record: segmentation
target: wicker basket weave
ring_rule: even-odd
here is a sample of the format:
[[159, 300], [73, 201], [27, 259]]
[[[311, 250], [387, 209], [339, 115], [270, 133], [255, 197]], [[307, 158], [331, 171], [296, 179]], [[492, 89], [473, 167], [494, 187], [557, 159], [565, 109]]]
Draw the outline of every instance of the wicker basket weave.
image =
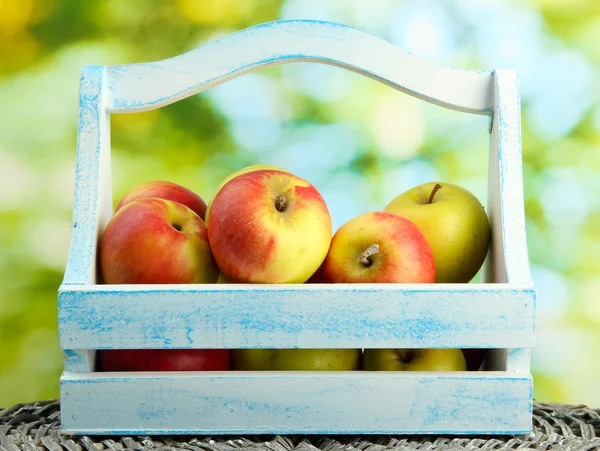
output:
[[96, 451], [101, 450], [122, 451], [228, 451], [243, 449], [249, 451], [346, 451], [455, 450], [564, 450], [572, 451], [600, 450], [600, 409], [592, 409], [582, 405], [569, 405], [534, 403], [533, 432], [526, 436], [479, 436], [463, 437], [441, 436], [370, 436], [366, 438], [355, 436], [265, 436], [232, 437], [222, 436], [209, 437], [127, 436], [119, 437], [83, 436], [67, 437], [60, 434], [60, 403], [56, 400], [19, 404], [0, 411], [0, 451]]

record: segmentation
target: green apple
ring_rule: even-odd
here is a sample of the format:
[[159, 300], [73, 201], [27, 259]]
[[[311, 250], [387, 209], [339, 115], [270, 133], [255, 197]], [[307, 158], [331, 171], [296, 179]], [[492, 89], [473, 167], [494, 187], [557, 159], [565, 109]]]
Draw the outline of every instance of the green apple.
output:
[[367, 371], [466, 371], [466, 361], [461, 349], [447, 348], [426, 348], [424, 349], [365, 349], [363, 356], [363, 369]]
[[285, 371], [343, 371], [356, 370], [360, 369], [361, 349], [237, 349], [232, 351], [232, 369], [237, 370], [253, 371], [260, 370]]
[[430, 182], [415, 187], [397, 196], [385, 207], [384, 211], [398, 215], [410, 220], [419, 227], [431, 245], [435, 263], [435, 283], [467, 283], [476, 275], [485, 260], [490, 243], [490, 224], [484, 208], [476, 196], [466, 189], [450, 183]]

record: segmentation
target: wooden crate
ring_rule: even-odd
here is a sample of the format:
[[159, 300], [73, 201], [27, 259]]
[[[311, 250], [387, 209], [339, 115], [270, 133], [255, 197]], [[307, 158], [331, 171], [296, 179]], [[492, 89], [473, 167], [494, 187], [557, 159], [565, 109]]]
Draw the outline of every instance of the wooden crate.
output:
[[[173, 58], [150, 63], [115, 66], [85, 66], [81, 80], [75, 197], [70, 254], [58, 297], [59, 340], [65, 356], [61, 387], [62, 432], [81, 434], [165, 434], [386, 433], [519, 434], [531, 431], [532, 391], [530, 356], [534, 341], [535, 291], [531, 281], [526, 242], [522, 179], [520, 127], [520, 100], [516, 74], [510, 70], [473, 71], [444, 67], [422, 60], [379, 38], [341, 24], [313, 21], [278, 21], [249, 28]], [[492, 243], [480, 284], [153, 285], [97, 285], [96, 244], [112, 213], [109, 115], [157, 109], [264, 66], [294, 62], [315, 62], [338, 66], [378, 80], [386, 85], [442, 107], [490, 117], [488, 212], [492, 226]], [[220, 372], [94, 373], [94, 354], [96, 349], [141, 348], [347, 348], [426, 348], [430, 347], [493, 348], [484, 372]]]

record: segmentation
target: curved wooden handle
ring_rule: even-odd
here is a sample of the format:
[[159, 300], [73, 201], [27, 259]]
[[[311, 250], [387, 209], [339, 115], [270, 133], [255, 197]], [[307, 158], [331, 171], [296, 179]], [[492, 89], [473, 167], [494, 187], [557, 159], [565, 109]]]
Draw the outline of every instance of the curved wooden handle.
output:
[[346, 25], [312, 20], [272, 21], [230, 35], [178, 56], [155, 62], [105, 67], [107, 94], [105, 106], [107, 113], [139, 112], [162, 107], [246, 73], [269, 65], [305, 61], [333, 65], [367, 76], [420, 99], [452, 109], [477, 114], [491, 114], [493, 107], [493, 91], [492, 72], [458, 69], [441, 66], [419, 58], [380, 38]]

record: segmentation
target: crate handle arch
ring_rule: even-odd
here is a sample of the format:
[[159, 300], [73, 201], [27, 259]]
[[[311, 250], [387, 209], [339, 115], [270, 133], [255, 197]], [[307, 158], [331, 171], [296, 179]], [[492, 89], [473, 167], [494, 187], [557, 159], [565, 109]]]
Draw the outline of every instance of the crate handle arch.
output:
[[110, 66], [85, 66], [81, 75], [76, 175], [71, 244], [63, 281], [63, 285], [87, 285], [96, 274], [96, 242], [112, 213], [112, 195], [110, 173], [110, 114], [140, 112], [163, 107], [257, 69], [271, 65], [295, 62], [316, 62], [340, 67], [371, 78], [422, 100], [444, 107], [468, 113], [488, 115], [492, 118], [489, 179], [498, 185], [497, 196], [489, 193], [488, 206], [492, 222], [500, 225], [500, 234], [493, 239], [492, 250], [494, 257], [485, 271], [493, 274], [493, 280], [530, 284], [531, 280], [527, 253], [522, 182], [520, 126], [520, 101], [516, 74], [510, 70], [480, 71], [444, 67], [419, 58], [382, 39], [352, 27], [336, 23], [308, 20], [293, 20], [264, 23], [235, 33], [175, 57], [155, 62]]

